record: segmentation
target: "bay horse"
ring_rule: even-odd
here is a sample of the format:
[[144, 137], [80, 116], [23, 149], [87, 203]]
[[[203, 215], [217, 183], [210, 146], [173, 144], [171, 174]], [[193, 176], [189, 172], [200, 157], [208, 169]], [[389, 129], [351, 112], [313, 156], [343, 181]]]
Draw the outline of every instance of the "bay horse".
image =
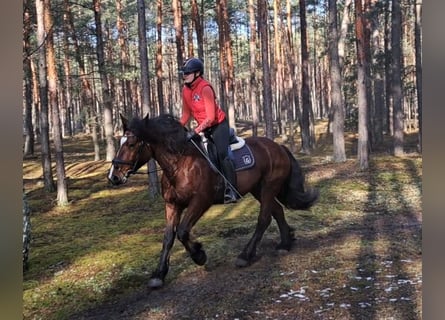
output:
[[[130, 175], [134, 173], [152, 158], [156, 160], [163, 172], [161, 180], [162, 195], [165, 202], [165, 214], [166, 224], [159, 262], [149, 281], [148, 286], [154, 288], [162, 287], [169, 269], [170, 252], [176, 236], [197, 265], [206, 264], [207, 256], [200, 243], [191, 240], [190, 235], [192, 228], [203, 215], [213, 204], [222, 203], [224, 188], [223, 178], [209, 163], [202, 150], [198, 150], [197, 143], [186, 138], [186, 130], [173, 115], [163, 115], [153, 118], [146, 117], [142, 119], [134, 118], [130, 121], [121, 115], [124, 133], [120, 141], [120, 145], [108, 174], [109, 181], [114, 185], [125, 183]], [[259, 215], [254, 233], [235, 261], [236, 267], [246, 267], [254, 261], [257, 246], [273, 217], [278, 225], [281, 240], [276, 249], [290, 251], [293, 239], [293, 230], [288, 224], [285, 218], [283, 206], [295, 210], [305, 210], [311, 207], [319, 197], [318, 190], [304, 188], [305, 179], [301, 168], [297, 161], [287, 148], [265, 137], [249, 137], [244, 140], [252, 152], [255, 162], [252, 167], [237, 172], [237, 188], [241, 197], [250, 192], [260, 203]]]

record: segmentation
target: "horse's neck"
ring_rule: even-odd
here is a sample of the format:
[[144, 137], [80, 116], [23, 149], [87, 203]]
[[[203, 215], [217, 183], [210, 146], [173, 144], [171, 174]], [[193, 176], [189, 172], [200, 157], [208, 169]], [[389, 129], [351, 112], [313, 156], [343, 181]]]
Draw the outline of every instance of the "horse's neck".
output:
[[154, 147], [153, 150], [154, 158], [158, 163], [163, 171], [167, 176], [167, 177], [171, 177], [175, 175], [175, 173], [178, 169], [178, 163], [181, 156], [181, 155], [172, 154], [172, 153], [166, 151], [164, 148], [160, 147]]

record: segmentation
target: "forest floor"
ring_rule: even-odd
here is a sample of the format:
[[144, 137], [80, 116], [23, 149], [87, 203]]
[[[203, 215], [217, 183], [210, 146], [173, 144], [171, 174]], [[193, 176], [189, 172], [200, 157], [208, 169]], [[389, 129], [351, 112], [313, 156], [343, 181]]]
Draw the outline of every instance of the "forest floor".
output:
[[354, 151], [355, 135], [347, 135], [348, 161], [341, 163], [330, 162], [332, 147], [328, 137], [320, 135], [315, 152], [311, 156], [296, 154], [304, 170], [308, 186], [320, 189], [320, 200], [308, 211], [286, 211], [287, 221], [296, 229], [293, 249], [284, 255], [273, 249], [279, 240], [277, 225], [273, 221], [258, 248], [258, 260], [247, 268], [237, 268], [233, 263], [254, 231], [259, 204], [249, 195], [234, 205], [214, 205], [197, 224], [191, 233], [202, 243], [209, 259], [205, 266], [197, 266], [186, 254], [181, 244], [176, 241], [172, 251], [170, 271], [162, 288], [153, 291], [146, 285], [152, 271], [156, 266], [161, 248], [164, 224], [162, 199], [149, 199], [146, 175], [135, 175], [123, 186], [111, 187], [105, 178], [110, 164], [104, 161], [91, 161], [94, 152], [88, 136], [78, 136], [64, 140], [66, 168], [70, 205], [62, 208], [55, 206], [55, 194], [46, 194], [43, 188], [40, 154], [23, 160], [23, 182], [31, 213], [32, 235], [29, 266], [23, 277], [23, 319], [142, 319], [404, 319], [422, 319], [422, 156], [415, 151], [415, 134], [406, 137], [406, 156], [397, 158], [388, 154], [389, 144], [385, 144], [379, 151], [370, 155], [370, 169], [359, 171]]

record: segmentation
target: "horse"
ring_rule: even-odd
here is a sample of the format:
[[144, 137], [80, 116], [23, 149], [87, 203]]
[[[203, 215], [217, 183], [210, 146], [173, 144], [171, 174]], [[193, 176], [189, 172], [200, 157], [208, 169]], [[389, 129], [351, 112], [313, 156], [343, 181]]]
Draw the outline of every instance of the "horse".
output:
[[[149, 288], [158, 288], [163, 286], [169, 269], [170, 251], [177, 236], [193, 261], [198, 265], [205, 265], [207, 256], [200, 242], [192, 241], [190, 236], [192, 228], [213, 204], [222, 203], [224, 191], [224, 179], [218, 170], [210, 163], [199, 142], [187, 137], [187, 131], [174, 116], [167, 114], [152, 118], [134, 118], [130, 121], [121, 115], [124, 133], [108, 174], [108, 180], [114, 185], [122, 184], [142, 166], [153, 158], [162, 170], [161, 191], [165, 204], [165, 218], [166, 222], [159, 262], [148, 282]], [[311, 188], [305, 189], [305, 178], [299, 164], [288, 148], [265, 137], [252, 136], [244, 139], [246, 144], [250, 149], [255, 160], [254, 165], [246, 169], [236, 171], [237, 179], [237, 190], [241, 196], [251, 193], [260, 203], [260, 209], [254, 233], [234, 262], [237, 267], [246, 267], [252, 264], [256, 257], [256, 248], [274, 217], [279, 228], [280, 241], [275, 249], [290, 251], [294, 238], [293, 229], [288, 224], [285, 218], [283, 207], [295, 210], [307, 210], [316, 202], [319, 196], [318, 190]]]

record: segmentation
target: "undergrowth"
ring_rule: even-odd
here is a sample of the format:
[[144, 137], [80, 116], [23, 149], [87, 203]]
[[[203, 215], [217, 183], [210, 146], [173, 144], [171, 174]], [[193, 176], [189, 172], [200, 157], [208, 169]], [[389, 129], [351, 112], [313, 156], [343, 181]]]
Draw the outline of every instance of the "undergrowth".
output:
[[[265, 319], [269, 318], [334, 319], [421, 319], [421, 192], [422, 160], [418, 153], [396, 158], [383, 154], [371, 155], [371, 165], [368, 171], [358, 171], [356, 160], [350, 157], [343, 163], [331, 163], [324, 153], [310, 156], [297, 155], [303, 165], [308, 184], [320, 190], [320, 201], [308, 211], [286, 211], [287, 220], [295, 229], [295, 247], [289, 254], [277, 258], [272, 248], [279, 240], [278, 229], [274, 221], [266, 232], [258, 250], [262, 258], [250, 267], [246, 282], [237, 298], [255, 296], [256, 304], [246, 300], [246, 305], [235, 308], [231, 295], [237, 287], [237, 283], [214, 304], [206, 304], [187, 311], [187, 304], [178, 312], [179, 301], [153, 305], [139, 315], [141, 319], [168, 319], [181, 318], [181, 314], [203, 315], [208, 319]], [[162, 199], [149, 199], [147, 175], [134, 175], [125, 186], [111, 187], [105, 178], [110, 164], [103, 161], [91, 161], [91, 146], [86, 136], [65, 140], [69, 206], [60, 208], [55, 205], [55, 194], [47, 194], [43, 189], [41, 168], [37, 157], [24, 159], [23, 166], [24, 187], [31, 210], [32, 236], [29, 265], [23, 279], [23, 319], [71, 319], [86, 310], [119, 300], [134, 292], [143, 290], [157, 262], [163, 238], [164, 218]], [[197, 224], [191, 233], [204, 245], [209, 259], [206, 267], [195, 266], [178, 241], [174, 244], [166, 286], [178, 285], [192, 275], [198, 276], [217, 270], [226, 275], [226, 282], [233, 278], [233, 261], [254, 232], [259, 206], [254, 197], [248, 196], [234, 205], [214, 205]], [[265, 284], [250, 288], [247, 281], [257, 282]], [[225, 291], [214, 282], [215, 290]], [[206, 280], [198, 280], [204, 287]]]

